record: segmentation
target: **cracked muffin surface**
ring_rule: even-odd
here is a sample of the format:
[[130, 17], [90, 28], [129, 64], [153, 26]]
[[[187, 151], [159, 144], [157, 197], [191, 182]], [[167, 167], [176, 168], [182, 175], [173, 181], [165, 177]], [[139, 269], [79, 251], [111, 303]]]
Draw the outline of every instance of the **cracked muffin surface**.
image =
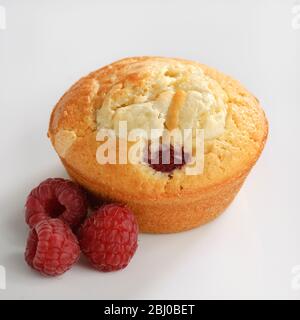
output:
[[[264, 146], [268, 131], [267, 120], [257, 99], [238, 82], [214, 69], [198, 63], [180, 59], [156, 57], [137, 57], [122, 60], [91, 73], [72, 86], [60, 100], [54, 109], [50, 120], [49, 135], [54, 147], [72, 178], [98, 196], [116, 201], [128, 203], [136, 211], [145, 231], [154, 232], [180, 231], [208, 221], [219, 213], [231, 202], [250, 170], [257, 160]], [[119, 121], [127, 121], [128, 129], [142, 128], [148, 131], [153, 128], [162, 129], [204, 129], [204, 170], [202, 174], [193, 176], [185, 174], [184, 170], [174, 170], [171, 175], [156, 171], [144, 164], [99, 164], [96, 159], [97, 149], [101, 143], [96, 139], [97, 131], [102, 128], [117, 130]], [[196, 213], [189, 216], [190, 222], [186, 216], [182, 217], [182, 211], [189, 202]], [[172, 228], [167, 223], [168, 213], [174, 218]], [[150, 210], [155, 214], [150, 220]]]

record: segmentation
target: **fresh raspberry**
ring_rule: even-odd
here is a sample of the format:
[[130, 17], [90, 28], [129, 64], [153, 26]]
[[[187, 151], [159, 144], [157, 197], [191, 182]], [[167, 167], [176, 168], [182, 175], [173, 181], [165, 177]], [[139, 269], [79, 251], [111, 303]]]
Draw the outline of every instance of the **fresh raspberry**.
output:
[[135, 217], [131, 211], [126, 207], [114, 204], [106, 205], [97, 210], [94, 215], [90, 216], [79, 230], [79, 241], [82, 251], [87, 257], [93, 266], [97, 269], [101, 271], [107, 272], [119, 270], [124, 268], [128, 265], [138, 246], [137, 242], [138, 238], [138, 226]]
[[80, 248], [77, 239], [71, 230], [69, 226], [59, 219], [48, 219], [39, 223], [31, 230], [27, 241], [27, 245], [25, 255], [25, 259], [29, 266], [45, 275], [52, 276], [57, 276], [62, 274], [68, 270], [79, 259], [80, 253]]
[[70, 227], [74, 229], [82, 223], [87, 215], [88, 209], [86, 196], [83, 190], [77, 185], [69, 180], [61, 179], [48, 179], [40, 184], [40, 185], [31, 192], [27, 199], [26, 208], [26, 221], [29, 226], [33, 227], [38, 223], [49, 218], [59, 218], [69, 225]]

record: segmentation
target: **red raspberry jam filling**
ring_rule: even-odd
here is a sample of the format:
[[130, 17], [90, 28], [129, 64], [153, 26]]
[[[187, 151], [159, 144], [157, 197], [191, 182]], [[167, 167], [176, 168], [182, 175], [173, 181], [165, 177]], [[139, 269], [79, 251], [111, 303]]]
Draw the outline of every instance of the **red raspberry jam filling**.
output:
[[148, 153], [148, 159], [146, 159], [146, 163], [148, 163], [151, 168], [157, 171], [165, 173], [170, 173], [177, 169], [181, 169], [188, 161], [189, 155], [185, 153], [183, 148], [174, 148], [171, 144], [170, 146], [164, 145], [160, 145], [159, 149], [152, 156], [151, 152], [151, 148], [149, 146]]

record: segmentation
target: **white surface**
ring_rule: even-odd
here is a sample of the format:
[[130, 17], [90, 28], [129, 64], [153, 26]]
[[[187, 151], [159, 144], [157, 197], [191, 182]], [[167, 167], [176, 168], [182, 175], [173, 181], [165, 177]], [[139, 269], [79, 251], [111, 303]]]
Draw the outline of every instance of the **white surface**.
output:
[[[142, 1], [138, 0], [82, 1], [29, 1], [0, 0], [0, 4], [6, 7], [7, 30], [0, 30], [0, 140], [1, 144], [0, 241], [0, 264], [6, 268], [7, 277], [6, 290], [0, 290], [0, 299], [17, 298], [81, 298], [164, 299], [253, 298], [300, 298], [293, 267], [300, 264], [300, 221], [299, 188], [300, 170], [299, 133], [300, 31], [292, 27], [294, 1], [287, 0], [241, 1], [188, 1], [162, 0]], [[46, 136], [49, 115], [52, 107], [71, 84], [83, 75], [114, 60], [133, 55], [155, 55], [176, 56], [200, 61], [213, 66], [237, 78], [259, 97], [270, 119], [270, 136], [266, 149], [236, 200], [223, 216], [207, 226], [180, 234], [159, 236], [141, 235], [139, 249], [130, 266], [122, 272], [107, 274], [99, 273], [80, 263], [62, 277], [55, 279], [44, 278], [29, 269], [22, 260], [27, 229], [24, 223], [24, 203], [28, 192], [43, 179], [53, 176], [65, 176], [64, 171]]]

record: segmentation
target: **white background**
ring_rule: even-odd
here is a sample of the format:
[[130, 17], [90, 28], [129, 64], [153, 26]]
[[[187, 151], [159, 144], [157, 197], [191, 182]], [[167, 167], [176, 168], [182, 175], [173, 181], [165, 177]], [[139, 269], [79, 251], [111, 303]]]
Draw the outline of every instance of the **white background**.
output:
[[[283, 298], [300, 299], [300, 287], [291, 269], [300, 264], [300, 216], [299, 195], [300, 167], [299, 136], [300, 30], [292, 27], [294, 5], [300, 2], [287, 0], [240, 1], [236, 0], [219, 1], [140, 0], [76, 1], [0, 0], [0, 4], [6, 7], [6, 30], [0, 30], [0, 145], [1, 149], [0, 210], [0, 264], [7, 269], [7, 290], [0, 290], [0, 299], [16, 298], [42, 299], [46, 298], [137, 299]], [[82, 262], [60, 278], [48, 279], [30, 270], [24, 262], [23, 255], [27, 231], [24, 221], [24, 202], [29, 191], [45, 178], [66, 175], [46, 136], [49, 117], [52, 107], [73, 82], [91, 71], [120, 58], [136, 55], [159, 55], [180, 57], [201, 61], [237, 78], [261, 100], [270, 121], [270, 135], [265, 151], [232, 206], [216, 221], [193, 231], [171, 235], [141, 235], [137, 254], [128, 268], [121, 272], [106, 274], [95, 271]]]

